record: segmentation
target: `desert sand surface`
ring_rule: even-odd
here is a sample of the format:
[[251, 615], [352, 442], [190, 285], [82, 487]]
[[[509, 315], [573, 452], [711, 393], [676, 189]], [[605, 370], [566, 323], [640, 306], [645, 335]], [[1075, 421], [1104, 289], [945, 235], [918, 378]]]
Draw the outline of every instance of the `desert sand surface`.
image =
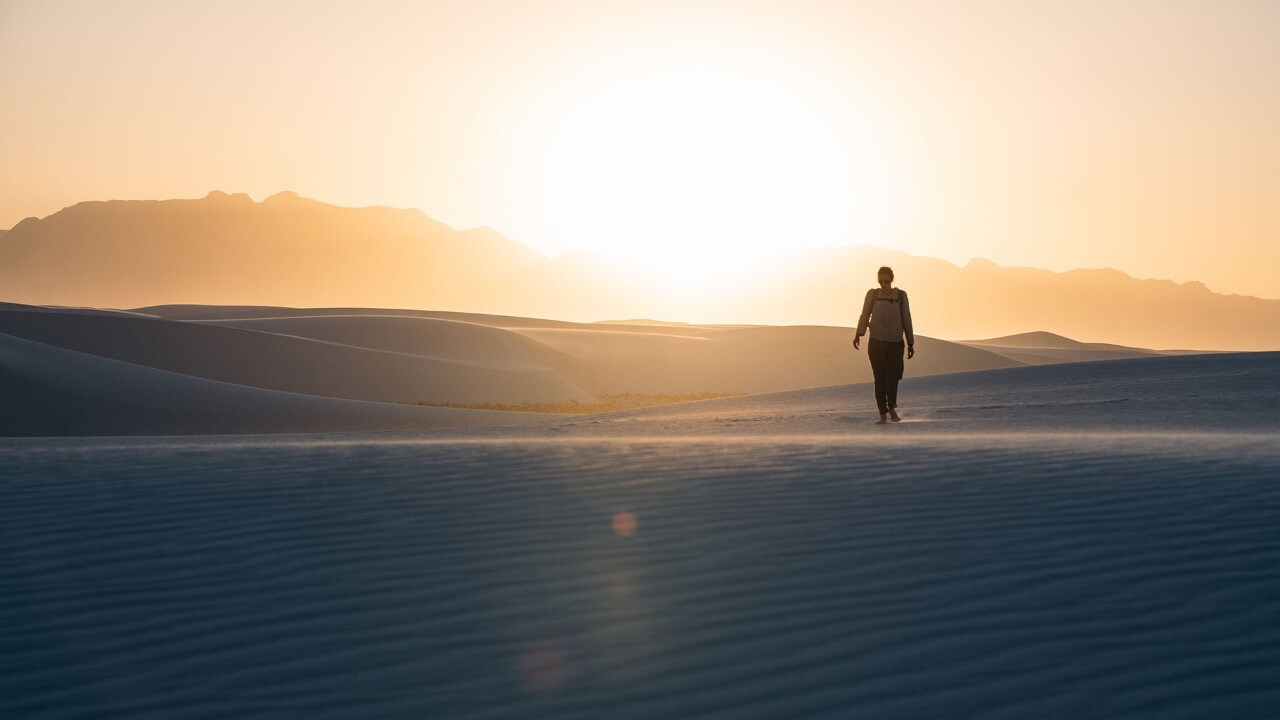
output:
[[1280, 430], [1280, 353], [1236, 353], [1126, 359], [1010, 368], [903, 379], [898, 393], [903, 422], [880, 427], [872, 423], [878, 417], [869, 383], [750, 395], [564, 419], [556, 423], [484, 430], [495, 436], [627, 436], [802, 436], [887, 438], [945, 435], [1002, 437], [1012, 442], [1023, 436], [1033, 442], [1043, 434], [1081, 433], [1097, 440], [1128, 433], [1155, 435], [1187, 433], [1215, 435], [1266, 434]]
[[216, 381], [66, 349], [0, 334], [0, 395], [5, 399], [0, 414], [0, 436], [99, 435], [184, 435], [322, 432], [352, 429], [380, 430], [525, 422], [538, 419], [530, 414], [464, 409], [411, 406], [291, 393]]
[[150, 367], [240, 385], [304, 394], [383, 402], [413, 403], [421, 400], [493, 402], [550, 399], [588, 399], [590, 395], [547, 368], [506, 363], [481, 353], [459, 355], [443, 349], [440, 356], [388, 352], [274, 333], [211, 325], [124, 316], [76, 313], [70, 314], [4, 309], [0, 311], [0, 332], [37, 342]]
[[[7, 627], [1, 714], [7, 717], [347, 716], [497, 718], [618, 718], [1268, 717], [1280, 702], [1280, 573], [1280, 442], [1280, 352], [1142, 358], [996, 369], [905, 379], [900, 395], [905, 422], [877, 427], [867, 384], [803, 389], [511, 426], [293, 435], [0, 439], [0, 517], [6, 560], [0, 564], [0, 615]], [[37, 349], [53, 367], [74, 351]], [[142, 366], [99, 358], [122, 374]]]
[[[589, 403], [613, 394], [671, 395], [744, 394], [862, 382], [871, 378], [865, 354], [852, 349], [850, 328], [811, 326], [747, 326], [572, 323], [532, 318], [427, 311], [176, 306], [121, 311], [0, 304], [0, 335], [27, 343], [9, 342], [0, 361], [0, 379], [14, 390], [0, 420], [6, 434], [255, 433], [270, 427], [279, 432], [435, 427], [455, 417], [460, 427], [475, 424], [474, 415], [418, 412], [401, 406], [450, 404], [515, 407], [533, 403]], [[137, 389], [124, 382], [124, 373], [98, 373], [99, 358], [201, 380], [199, 394], [205, 397], [242, 387], [319, 398], [361, 401], [388, 406], [382, 411], [344, 412], [311, 422], [303, 414], [285, 413], [273, 419], [260, 413], [241, 431], [228, 421], [213, 422], [201, 402], [158, 404], [137, 399], [158, 396], [144, 386], [156, 375], [133, 370]], [[921, 336], [909, 373], [922, 375], [1016, 366], [1020, 362], [983, 349]], [[102, 411], [80, 417], [54, 413], [41, 390], [23, 390], [56, 387], [67, 406], [76, 406], [76, 392]], [[78, 361], [63, 353], [65, 373], [79, 361], [86, 369], [63, 387], [53, 370], [39, 370], [49, 347], [77, 353]], [[521, 414], [489, 417], [527, 423]], [[118, 398], [119, 418], [110, 413], [110, 397]], [[236, 404], [229, 394], [222, 402]]]

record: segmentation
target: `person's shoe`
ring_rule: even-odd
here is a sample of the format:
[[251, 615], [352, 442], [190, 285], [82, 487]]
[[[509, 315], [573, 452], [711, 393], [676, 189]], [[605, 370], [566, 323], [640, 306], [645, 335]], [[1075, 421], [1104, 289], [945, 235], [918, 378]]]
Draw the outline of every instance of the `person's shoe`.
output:
[[895, 405], [889, 408], [889, 415], [893, 422], [900, 422], [901, 419], [899, 415], [897, 414]]
[[886, 424], [887, 420], [887, 416], [885, 414], [881, 414], [879, 420], [875, 423], [878, 424]]

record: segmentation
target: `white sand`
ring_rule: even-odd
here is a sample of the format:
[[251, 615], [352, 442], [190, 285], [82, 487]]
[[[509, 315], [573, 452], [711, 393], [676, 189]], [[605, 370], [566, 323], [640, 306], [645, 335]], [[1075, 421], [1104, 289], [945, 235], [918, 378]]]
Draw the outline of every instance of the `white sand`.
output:
[[78, 352], [0, 334], [0, 397], [5, 398], [0, 413], [0, 435], [153, 435], [323, 432], [355, 428], [379, 430], [514, 423], [543, 420], [539, 415], [446, 408], [433, 408], [302, 395], [214, 381]]
[[473, 351], [463, 342], [442, 345], [436, 355], [416, 355], [238, 328], [158, 319], [76, 313], [31, 312], [0, 308], [0, 333], [149, 367], [251, 387], [322, 396], [395, 403], [438, 402], [512, 403], [546, 401], [591, 401], [594, 396], [552, 370], [536, 364], [506, 362], [510, 357]]
[[[386, 310], [174, 307], [120, 311], [36, 307], [0, 304], [0, 334], [62, 349], [228, 385], [311, 396], [399, 404], [462, 403], [517, 406], [524, 403], [590, 403], [608, 394], [743, 394], [861, 382], [871, 379], [865, 352], [852, 349], [850, 328], [639, 324], [581, 324], [502, 316]], [[295, 421], [256, 423], [241, 431], [223, 424], [202, 425], [197, 404], [188, 408], [192, 420], [179, 422], [138, 416], [131, 388], [85, 372], [75, 383], [105, 409], [85, 418], [42, 419], [39, 408], [11, 403], [4, 410], [6, 432], [21, 434], [24, 422], [46, 434], [101, 434], [164, 425], [173, 433], [185, 428], [217, 427], [219, 432], [260, 432], [263, 426], [298, 429], [309, 426]], [[916, 376], [1014, 366], [1019, 362], [982, 349], [921, 337], [916, 358], [908, 362], [908, 375]], [[364, 425], [354, 421], [364, 415], [347, 413], [345, 426], [334, 417], [314, 423], [317, 428], [358, 430], [422, 426], [379, 420]], [[112, 392], [119, 395], [119, 413], [136, 417], [113, 418], [108, 405]], [[11, 344], [7, 354], [13, 363], [26, 346]], [[455, 416], [435, 415], [431, 425]], [[55, 376], [41, 380], [57, 386]]]
[[[911, 378], [903, 383], [904, 424], [874, 427], [867, 385], [808, 389], [517, 427], [237, 438], [0, 438], [1, 619], [5, 624], [3, 717], [758, 718], [1267, 718], [1280, 706], [1280, 573], [1280, 442], [1280, 353], [1103, 361]], [[98, 360], [124, 374], [138, 366]]]

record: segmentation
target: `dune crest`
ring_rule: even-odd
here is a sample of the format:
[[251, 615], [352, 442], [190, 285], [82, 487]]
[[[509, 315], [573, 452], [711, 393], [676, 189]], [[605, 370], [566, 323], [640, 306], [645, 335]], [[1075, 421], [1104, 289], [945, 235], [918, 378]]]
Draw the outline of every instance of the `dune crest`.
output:
[[[554, 407], [567, 404], [602, 405], [601, 399], [630, 395], [670, 398], [767, 393], [869, 382], [871, 372], [864, 353], [851, 348], [852, 328], [820, 326], [729, 326], [676, 323], [579, 323], [510, 316], [368, 308], [304, 309], [274, 307], [164, 306], [126, 311], [0, 304], [0, 334], [10, 342], [0, 363], [11, 400], [4, 409], [5, 433], [262, 432], [443, 426], [479, 422], [469, 415], [421, 415], [411, 405]], [[908, 379], [1036, 364], [1161, 355], [1140, 349], [1089, 346], [1066, 338], [1035, 334], [1019, 339], [995, 338], [1007, 345], [964, 344], [918, 336], [916, 357], [908, 365]], [[253, 398], [244, 407], [267, 404], [261, 419], [239, 427], [217, 408], [233, 395]], [[284, 409], [283, 395], [305, 398], [325, 418], [305, 419], [299, 411]], [[74, 407], [80, 399], [94, 410], [84, 417], [42, 408]], [[519, 414], [484, 415], [486, 424], [528, 420]], [[160, 403], [154, 388], [174, 387], [171, 400]], [[208, 397], [214, 415], [222, 420], [200, 421]], [[367, 405], [332, 404], [320, 400], [352, 401]]]

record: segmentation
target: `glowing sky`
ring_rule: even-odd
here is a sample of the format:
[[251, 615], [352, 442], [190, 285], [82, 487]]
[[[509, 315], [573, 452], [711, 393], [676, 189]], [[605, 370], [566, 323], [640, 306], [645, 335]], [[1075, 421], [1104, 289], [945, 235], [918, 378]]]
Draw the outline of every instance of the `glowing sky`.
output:
[[667, 268], [705, 265], [806, 244], [876, 244], [963, 263], [972, 257], [1052, 269], [1112, 266], [1139, 276], [1205, 281], [1213, 290], [1280, 298], [1280, 5], [1270, 1], [934, 2], [459, 1], [455, 2], [0, 2], [0, 228], [87, 199], [200, 197], [214, 188], [260, 199], [285, 188], [334, 204], [415, 207], [455, 227], [487, 225], [550, 256], [577, 246]]

